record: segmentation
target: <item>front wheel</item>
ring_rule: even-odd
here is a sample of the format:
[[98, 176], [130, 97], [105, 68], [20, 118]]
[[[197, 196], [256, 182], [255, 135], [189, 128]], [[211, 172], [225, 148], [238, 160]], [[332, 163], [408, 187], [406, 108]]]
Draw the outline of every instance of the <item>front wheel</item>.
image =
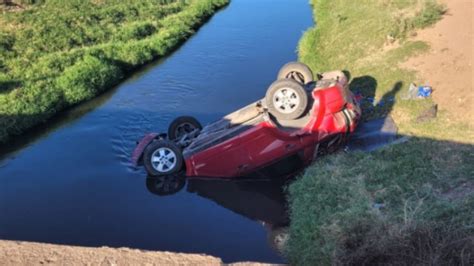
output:
[[179, 172], [183, 167], [183, 157], [180, 148], [175, 144], [171, 141], [163, 140], [158, 140], [151, 143], [145, 150], [143, 160], [145, 168], [150, 176], [159, 176], [170, 175]]
[[269, 112], [278, 119], [289, 120], [297, 119], [302, 116], [307, 109], [308, 105], [308, 97], [306, 92], [302, 85], [295, 81], [290, 79], [284, 79], [282, 80], [278, 80], [271, 85], [267, 91], [265, 99]]

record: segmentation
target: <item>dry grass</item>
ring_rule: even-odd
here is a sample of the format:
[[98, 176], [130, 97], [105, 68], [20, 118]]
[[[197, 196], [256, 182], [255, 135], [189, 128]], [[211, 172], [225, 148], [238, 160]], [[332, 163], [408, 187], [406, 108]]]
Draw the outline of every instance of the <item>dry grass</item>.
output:
[[424, 225], [404, 225], [400, 227], [387, 225], [381, 226], [375, 230], [370, 230], [369, 235], [359, 239], [355, 237], [348, 239], [344, 239], [344, 245], [346, 248], [343, 252], [344, 256], [338, 257], [335, 264], [346, 265], [440, 265], [470, 265], [474, 259], [474, 238], [465, 232], [467, 231], [461, 231], [457, 228], [435, 228], [428, 224]]

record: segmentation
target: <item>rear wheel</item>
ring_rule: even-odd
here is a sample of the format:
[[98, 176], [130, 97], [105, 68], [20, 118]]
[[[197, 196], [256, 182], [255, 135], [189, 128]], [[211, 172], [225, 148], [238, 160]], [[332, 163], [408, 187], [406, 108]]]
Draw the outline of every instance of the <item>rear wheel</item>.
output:
[[175, 144], [171, 141], [163, 140], [158, 140], [151, 143], [145, 150], [143, 160], [145, 168], [150, 176], [159, 176], [170, 175], [178, 172], [182, 169], [183, 165], [183, 157], [180, 148]]
[[170, 140], [174, 140], [182, 138], [185, 134], [190, 133], [196, 129], [200, 130], [202, 129], [202, 125], [200, 124], [198, 120], [193, 117], [187, 116], [181, 116], [172, 121], [168, 129], [168, 136]]
[[278, 77], [278, 79], [292, 79], [299, 83], [303, 85], [310, 83], [314, 81], [314, 77], [312, 72], [310, 68], [306, 65], [302, 63], [296, 62], [290, 62], [283, 66], [279, 72]]
[[265, 99], [269, 112], [278, 119], [289, 120], [296, 119], [302, 116], [306, 110], [308, 106], [308, 97], [305, 90], [302, 85], [295, 81], [290, 79], [284, 79], [282, 80], [278, 80], [271, 85], [267, 91]]

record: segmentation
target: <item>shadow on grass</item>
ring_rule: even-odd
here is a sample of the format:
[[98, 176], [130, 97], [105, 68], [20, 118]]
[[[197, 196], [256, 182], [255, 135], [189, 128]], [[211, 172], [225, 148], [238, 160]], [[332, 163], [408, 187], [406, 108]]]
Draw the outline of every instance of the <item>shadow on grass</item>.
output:
[[17, 81], [0, 81], [0, 93], [6, 93], [12, 90], [21, 86], [21, 82]]
[[376, 99], [376, 92], [378, 84], [377, 80], [371, 76], [361, 76], [353, 79], [350, 84], [350, 90], [361, 97], [361, 106], [363, 110], [364, 120], [368, 120], [383, 117], [389, 115], [393, 109], [396, 100], [396, 96], [401, 90], [404, 85], [402, 81], [396, 82], [389, 91], [384, 94], [377, 102]]
[[9, 7], [24, 7], [18, 3], [17, 3], [12, 0], [1, 0], [0, 3], [0, 5], [3, 5]]

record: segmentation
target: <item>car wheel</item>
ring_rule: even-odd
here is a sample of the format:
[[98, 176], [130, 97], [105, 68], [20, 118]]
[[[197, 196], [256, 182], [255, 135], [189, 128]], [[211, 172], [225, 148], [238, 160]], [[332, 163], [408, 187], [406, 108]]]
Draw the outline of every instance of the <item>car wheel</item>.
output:
[[202, 126], [197, 119], [194, 118], [189, 116], [181, 116], [172, 121], [168, 129], [168, 136], [170, 140], [174, 140], [179, 139], [184, 135], [193, 131], [197, 129], [200, 130], [202, 129]]
[[183, 164], [183, 157], [180, 148], [175, 144], [171, 141], [165, 140], [157, 140], [148, 145], [148, 146], [145, 150], [143, 157], [143, 161], [145, 168], [150, 176], [161, 176], [174, 174], [182, 170]]
[[308, 97], [306, 92], [302, 85], [295, 81], [290, 79], [284, 79], [282, 80], [278, 80], [271, 85], [267, 91], [265, 99], [269, 112], [278, 119], [289, 120], [296, 119], [302, 116], [306, 110], [308, 105]]
[[314, 77], [312, 72], [310, 68], [306, 65], [302, 63], [296, 62], [290, 62], [283, 66], [279, 72], [278, 77], [278, 79], [292, 79], [303, 85], [310, 83], [314, 81]]
[[185, 186], [186, 180], [181, 172], [176, 174], [156, 177], [150, 177], [146, 179], [146, 186], [148, 191], [156, 195], [161, 196], [171, 195], [176, 193], [180, 191]]

